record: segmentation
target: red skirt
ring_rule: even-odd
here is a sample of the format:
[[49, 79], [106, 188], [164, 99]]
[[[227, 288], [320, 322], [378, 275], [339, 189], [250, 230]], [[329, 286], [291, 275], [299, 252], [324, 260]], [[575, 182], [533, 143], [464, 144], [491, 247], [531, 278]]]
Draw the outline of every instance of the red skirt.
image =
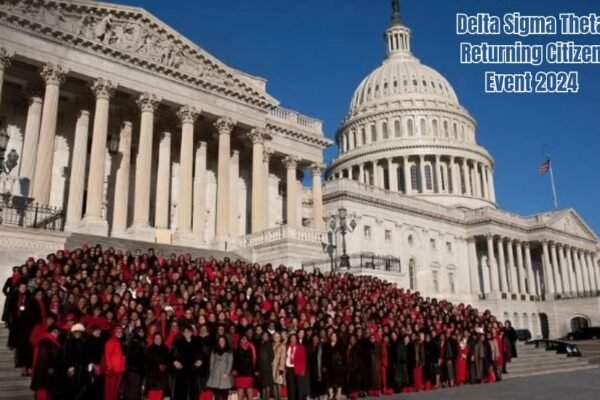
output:
[[253, 386], [253, 377], [249, 376], [237, 376], [236, 378], [235, 376], [234, 384], [236, 388], [243, 389], [252, 388]]

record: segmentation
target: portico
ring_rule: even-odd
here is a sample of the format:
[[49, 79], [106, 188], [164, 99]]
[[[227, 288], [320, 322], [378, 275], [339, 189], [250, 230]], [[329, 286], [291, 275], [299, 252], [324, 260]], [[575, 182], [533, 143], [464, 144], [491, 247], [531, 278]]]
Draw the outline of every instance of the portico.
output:
[[[323, 134], [321, 122], [280, 107], [277, 100], [267, 93], [265, 80], [231, 69], [183, 37], [176, 35], [152, 16], [140, 9], [97, 3], [76, 4], [66, 1], [55, 6], [48, 5], [47, 13], [32, 13], [19, 3], [0, 4], [0, 61], [1, 115], [8, 115], [7, 124], [23, 157], [15, 172], [19, 181], [11, 193], [39, 203], [66, 209], [66, 230], [104, 236], [112, 236], [193, 246], [227, 246], [231, 249], [247, 243], [242, 237], [286, 224], [293, 228], [323, 230], [320, 185], [312, 195], [301, 189], [304, 169], [319, 182], [322, 169], [311, 167], [322, 163], [322, 150], [332, 143]], [[315, 213], [302, 203], [310, 200], [317, 205]], [[28, 29], [14, 29], [9, 17]], [[86, 18], [91, 12], [102, 16], [97, 18]], [[62, 51], [67, 43], [71, 50]]]

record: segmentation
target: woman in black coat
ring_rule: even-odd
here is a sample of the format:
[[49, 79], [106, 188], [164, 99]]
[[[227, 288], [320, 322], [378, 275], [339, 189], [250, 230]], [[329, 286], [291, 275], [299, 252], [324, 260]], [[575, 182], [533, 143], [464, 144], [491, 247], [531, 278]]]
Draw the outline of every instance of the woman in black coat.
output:
[[203, 361], [199, 350], [198, 343], [193, 336], [193, 332], [191, 327], [187, 326], [183, 330], [183, 336], [176, 340], [173, 346], [172, 353], [172, 364], [174, 368], [173, 381], [172, 389], [173, 393], [171, 397], [178, 400], [197, 400], [199, 393], [197, 374], [199, 369], [202, 365]]
[[63, 359], [63, 353], [58, 338], [60, 332], [57, 326], [52, 326], [48, 329], [48, 333], [41, 338], [35, 350], [33, 374], [30, 386], [31, 389], [36, 392], [36, 398], [45, 396], [54, 399], [60, 399], [64, 393], [64, 383], [66, 376]]
[[270, 338], [269, 333], [266, 331], [261, 334], [261, 341], [258, 348], [257, 364], [258, 372], [258, 382], [261, 392], [261, 400], [267, 400], [270, 398], [270, 391], [274, 384], [273, 373], [274, 350]]
[[327, 376], [328, 380], [327, 385], [328, 386], [329, 398], [334, 398], [338, 399], [341, 398], [341, 390], [344, 385], [346, 373], [345, 352], [342, 344], [338, 340], [337, 334], [335, 332], [330, 335], [328, 348], [326, 354], [327, 358], [326, 360]]
[[410, 386], [408, 362], [408, 352], [407, 345], [410, 341], [410, 339], [407, 335], [403, 337], [396, 337], [391, 344], [390, 359], [390, 365], [393, 369], [392, 380], [392, 384], [394, 391], [399, 392], [404, 388]]
[[91, 334], [85, 338], [85, 353], [87, 357], [88, 365], [92, 364], [91, 381], [87, 391], [86, 400], [99, 400], [103, 399], [104, 378], [102, 368], [102, 362], [105, 340], [102, 336], [101, 329], [96, 325], [91, 325]]
[[428, 388], [436, 384], [436, 378], [439, 373], [439, 350], [437, 340], [432, 340], [431, 336], [426, 334], [425, 338], [424, 349], [424, 353], [425, 357], [423, 369], [423, 381], [426, 388]]
[[146, 387], [148, 400], [162, 400], [169, 384], [168, 377], [168, 369], [170, 362], [170, 358], [168, 349], [163, 343], [161, 334], [156, 333], [153, 338], [153, 343], [148, 348], [146, 354]]
[[90, 383], [90, 374], [88, 370], [88, 358], [86, 354], [85, 342], [83, 336], [84, 326], [81, 324], [76, 324], [71, 328], [71, 332], [66, 340], [64, 346], [64, 351], [65, 367], [67, 374], [67, 381], [66, 398], [76, 400], [86, 399], [88, 386]]
[[361, 376], [365, 373], [362, 356], [362, 352], [355, 335], [350, 336], [347, 352], [347, 361], [346, 390], [348, 394], [352, 394], [354, 392], [359, 392], [361, 389]]
[[326, 368], [327, 350], [325, 344], [320, 340], [319, 336], [315, 335], [310, 339], [310, 343], [306, 346], [308, 374], [309, 380], [309, 398], [318, 398], [326, 394], [327, 388], [327, 366]]

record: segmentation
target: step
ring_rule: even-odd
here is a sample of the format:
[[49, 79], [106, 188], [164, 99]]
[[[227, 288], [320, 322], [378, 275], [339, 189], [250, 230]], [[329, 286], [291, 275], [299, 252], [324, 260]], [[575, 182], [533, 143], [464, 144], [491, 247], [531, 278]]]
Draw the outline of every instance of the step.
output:
[[112, 247], [116, 249], [135, 251], [138, 250], [146, 251], [150, 248], [154, 248], [158, 252], [168, 255], [174, 253], [178, 255], [190, 253], [193, 258], [202, 257], [208, 258], [212, 256], [218, 259], [222, 259], [228, 257], [234, 260], [241, 257], [234, 253], [211, 249], [171, 245], [116, 238], [110, 238], [83, 234], [75, 233], [69, 236], [64, 246], [72, 250], [81, 247], [84, 243], [91, 247], [99, 244], [105, 249]]
[[567, 372], [587, 370], [592, 369], [599, 368], [599, 365], [595, 365], [587, 364], [589, 365], [584, 365], [576, 367], [570, 367], [554, 369], [544, 370], [531, 371], [519, 373], [511, 373], [509, 368], [509, 374], [503, 376], [503, 379], [509, 379], [542, 375], [557, 373], [563, 373]]

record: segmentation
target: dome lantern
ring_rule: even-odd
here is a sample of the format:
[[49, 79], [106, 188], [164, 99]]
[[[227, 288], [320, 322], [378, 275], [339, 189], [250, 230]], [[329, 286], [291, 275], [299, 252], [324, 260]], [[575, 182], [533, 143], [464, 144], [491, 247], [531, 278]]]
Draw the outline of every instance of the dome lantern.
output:
[[391, 23], [384, 35], [384, 39], [386, 40], [388, 57], [399, 56], [410, 56], [410, 29], [409, 29], [403, 25], [400, 15], [400, 5], [399, 0], [392, 0], [392, 12]]

